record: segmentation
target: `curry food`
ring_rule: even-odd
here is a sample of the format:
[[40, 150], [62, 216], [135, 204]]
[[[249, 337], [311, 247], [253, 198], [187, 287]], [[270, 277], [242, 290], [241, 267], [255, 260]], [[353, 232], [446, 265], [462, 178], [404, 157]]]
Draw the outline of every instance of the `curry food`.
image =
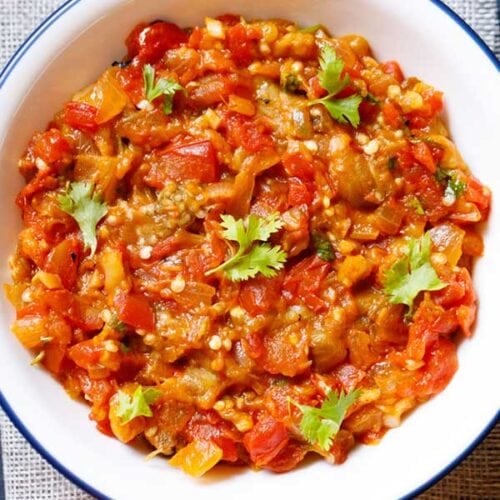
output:
[[172, 457], [169, 462], [198, 477], [222, 461], [282, 472], [295, 468], [309, 451], [341, 464], [356, 443], [374, 443], [401, 422], [402, 416], [444, 389], [457, 369], [457, 340], [470, 336], [476, 313], [476, 298], [471, 279], [472, 261], [484, 251], [478, 224], [487, 218], [491, 192], [470, 174], [442, 121], [443, 94], [416, 78], [405, 78], [397, 62], [378, 62], [363, 36], [332, 37], [322, 25], [302, 28], [286, 20], [249, 21], [227, 14], [186, 30], [165, 21], [138, 25], [127, 39], [127, 58], [108, 67], [95, 83], [75, 94], [54, 117], [45, 131], [35, 133], [18, 165], [27, 183], [16, 198], [24, 223], [11, 264], [13, 282], [6, 290], [17, 312], [12, 332], [34, 355], [33, 364], [41, 365], [57, 377], [71, 397], [86, 400], [97, 429], [127, 444], [139, 439], [149, 442], [153, 453]]

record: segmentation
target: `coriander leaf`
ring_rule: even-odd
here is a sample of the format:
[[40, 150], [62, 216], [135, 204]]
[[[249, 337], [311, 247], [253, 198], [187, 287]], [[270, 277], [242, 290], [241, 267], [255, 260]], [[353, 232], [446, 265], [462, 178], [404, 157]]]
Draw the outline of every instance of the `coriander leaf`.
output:
[[389, 297], [390, 302], [396, 304], [404, 304], [408, 306], [411, 313], [414, 300], [420, 292], [439, 290], [447, 286], [444, 282], [441, 281], [430, 262], [431, 246], [431, 241], [430, 234], [427, 233], [419, 239], [411, 239], [408, 246], [408, 252], [406, 256], [396, 262], [387, 272], [384, 279], [384, 291]]
[[330, 449], [334, 438], [338, 432], [349, 408], [358, 398], [360, 394], [360, 390], [355, 390], [347, 394], [341, 391], [340, 395], [331, 390], [319, 408], [301, 404], [291, 401], [295, 406], [301, 410], [302, 416], [299, 427], [302, 434], [306, 440], [312, 444], [318, 445], [322, 450], [327, 451]]
[[458, 178], [457, 171], [450, 171], [445, 169], [439, 166], [436, 171], [435, 176], [438, 182], [446, 186], [444, 196], [446, 198], [458, 199], [466, 191], [467, 187], [466, 183], [465, 183]]
[[342, 59], [338, 58], [334, 49], [328, 45], [322, 45], [319, 62], [320, 66], [320, 70], [318, 74], [319, 81], [321, 86], [328, 91], [331, 96], [335, 96], [349, 84], [350, 80], [349, 76], [347, 75], [341, 78], [342, 73], [344, 69], [344, 63]]
[[408, 200], [407, 202], [408, 206], [414, 210], [418, 215], [424, 215], [425, 211], [419, 199], [415, 196], [411, 196]]
[[445, 169], [439, 166], [436, 170], [435, 174], [434, 174], [437, 181], [442, 184], [446, 184], [450, 176], [450, 173]]
[[117, 414], [120, 418], [123, 425], [126, 424], [135, 418], [141, 416], [151, 417], [153, 414], [150, 405], [155, 403], [162, 394], [160, 391], [152, 388], [143, 388], [142, 386], [138, 386], [132, 396], [121, 390], [118, 391], [118, 403]]
[[319, 83], [324, 89], [328, 91], [328, 95], [320, 99], [316, 99], [309, 102], [309, 105], [322, 104], [326, 107], [332, 117], [340, 123], [349, 123], [356, 128], [360, 122], [359, 107], [363, 99], [360, 95], [355, 94], [348, 97], [335, 99], [335, 96], [341, 91], [350, 83], [350, 79], [349, 75], [341, 77], [344, 67], [344, 63], [342, 59], [338, 58], [334, 49], [327, 45], [322, 45], [319, 62], [320, 66], [320, 70], [318, 74]]
[[312, 238], [313, 245], [315, 249], [317, 254], [322, 260], [330, 262], [335, 259], [335, 255], [333, 247], [329, 239], [325, 236], [318, 233], [313, 233]]
[[466, 190], [467, 187], [465, 183], [452, 176], [449, 180], [445, 192], [445, 198], [448, 194], [448, 196], [452, 194], [456, 199], [460, 197]]
[[226, 275], [232, 281], [242, 281], [254, 277], [260, 273], [268, 278], [276, 276], [278, 270], [282, 269], [286, 260], [287, 256], [280, 246], [271, 247], [270, 245], [265, 244], [253, 246], [250, 251], [241, 257], [230, 267], [226, 269]]
[[236, 220], [232, 215], [221, 215], [221, 225], [224, 229], [222, 234], [226, 240], [237, 242], [239, 247], [236, 253], [229, 259], [218, 267], [207, 272], [207, 276], [219, 271], [224, 271], [226, 276], [233, 281], [245, 280], [255, 276], [260, 273], [267, 277], [275, 276], [277, 270], [281, 269], [286, 259], [286, 255], [280, 246], [271, 247], [271, 245], [253, 244], [258, 241], [266, 242], [272, 234], [278, 231], [283, 225], [278, 214], [274, 213], [265, 218], [252, 214], [243, 219]]
[[146, 64], [143, 69], [144, 91], [147, 100], [151, 102], [163, 95], [164, 97], [163, 111], [167, 115], [172, 114], [173, 102], [173, 98], [176, 92], [186, 90], [180, 84], [173, 80], [161, 78], [155, 83], [155, 70], [153, 66]]
[[93, 184], [85, 182], [73, 182], [70, 186], [66, 194], [58, 196], [58, 201], [61, 209], [73, 217], [79, 225], [83, 238], [85, 248], [90, 249], [93, 257], [97, 247], [96, 227], [98, 223], [107, 213], [107, 205], [101, 201], [100, 196], [94, 192], [94, 188]]
[[350, 123], [353, 127], [357, 127], [360, 123], [359, 106], [362, 101], [362, 97], [358, 95], [353, 95], [349, 97], [341, 99], [332, 99], [322, 100], [321, 102], [327, 109], [332, 117], [340, 123]]

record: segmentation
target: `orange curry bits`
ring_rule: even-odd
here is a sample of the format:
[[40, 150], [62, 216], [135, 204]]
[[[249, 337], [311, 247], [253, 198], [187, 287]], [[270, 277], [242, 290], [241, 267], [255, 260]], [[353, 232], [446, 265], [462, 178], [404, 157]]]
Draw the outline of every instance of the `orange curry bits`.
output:
[[333, 39], [321, 25], [303, 29], [288, 21], [245, 21], [235, 15], [205, 19], [205, 26], [185, 30], [165, 21], [139, 25], [127, 39], [128, 55], [87, 88], [75, 94], [43, 132], [35, 133], [19, 165], [27, 183], [16, 199], [25, 222], [11, 263], [13, 282], [6, 290], [17, 311], [13, 333], [73, 396], [87, 400], [98, 429], [126, 443], [145, 438], [156, 452], [173, 457], [170, 463], [197, 477], [220, 462], [241, 463], [282, 473], [297, 466], [308, 452], [313, 452], [341, 464], [356, 442], [374, 443], [407, 412], [445, 388], [457, 368], [456, 339], [470, 335], [477, 309], [470, 273], [474, 258], [481, 255], [484, 247], [476, 225], [487, 218], [491, 192], [470, 174], [441, 120], [442, 93], [415, 78], [405, 78], [397, 63], [376, 61], [365, 38], [355, 35]]

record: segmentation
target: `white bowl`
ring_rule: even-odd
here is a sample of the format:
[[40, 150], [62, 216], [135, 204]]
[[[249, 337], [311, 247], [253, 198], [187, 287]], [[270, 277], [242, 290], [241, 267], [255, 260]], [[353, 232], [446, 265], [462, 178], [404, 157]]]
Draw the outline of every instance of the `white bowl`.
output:
[[[120, 59], [125, 52], [123, 40], [138, 21], [165, 18], [186, 26], [202, 22], [204, 16], [232, 11], [250, 18], [283, 17], [308, 25], [321, 22], [337, 34], [357, 32], [367, 37], [379, 59], [398, 59], [407, 75], [417, 75], [445, 92], [449, 124], [455, 140], [474, 173], [493, 190], [495, 200], [500, 194], [499, 144], [500, 88], [498, 62], [474, 33], [438, 0], [231, 0], [106, 0], [69, 0], [34, 32], [0, 75], [0, 226], [1, 282], [9, 282], [7, 259], [13, 249], [21, 221], [13, 199], [22, 183], [15, 165], [33, 131], [42, 128], [72, 93], [97, 77], [115, 59]], [[359, 446], [341, 467], [317, 461], [282, 475], [240, 469], [231, 475], [210, 475], [209, 479], [193, 480], [158, 458], [146, 463], [141, 453], [97, 432], [87, 417], [88, 408], [71, 400], [48, 374], [29, 366], [30, 356], [8, 331], [14, 312], [3, 296], [0, 300], [0, 403], [27, 439], [61, 472], [95, 496], [124, 499], [165, 498], [174, 493], [176, 498], [250, 499], [286, 496], [289, 500], [324, 495], [346, 498], [395, 498], [422, 490], [451, 467], [472, 448], [495, 422], [500, 403], [497, 384], [500, 379], [497, 287], [500, 280], [500, 205], [494, 203], [485, 238], [486, 253], [476, 266], [474, 280], [480, 302], [479, 317], [474, 337], [459, 346], [460, 369], [445, 391], [412, 413], [399, 428], [389, 432], [378, 446]]]

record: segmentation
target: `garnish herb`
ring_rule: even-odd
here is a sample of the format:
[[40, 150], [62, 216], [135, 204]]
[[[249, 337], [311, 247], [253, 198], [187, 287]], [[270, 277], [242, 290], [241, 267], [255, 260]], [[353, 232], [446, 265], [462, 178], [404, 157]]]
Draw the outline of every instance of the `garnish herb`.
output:
[[465, 192], [467, 188], [466, 184], [458, 179], [456, 172], [452, 171], [451, 172], [439, 166], [435, 174], [436, 179], [442, 184], [446, 186], [444, 194], [444, 198], [452, 198], [456, 200]]
[[276, 275], [278, 270], [282, 269], [287, 256], [279, 245], [273, 246], [263, 243], [268, 241], [271, 235], [279, 230], [283, 224], [279, 219], [278, 214], [272, 214], [264, 218], [252, 214], [243, 219], [236, 220], [232, 215], [222, 215], [221, 225], [224, 229], [223, 234], [224, 238], [238, 243], [239, 247], [236, 253], [224, 263], [205, 274], [210, 275], [220, 271], [224, 271], [225, 276], [232, 281], [243, 281], [254, 277], [260, 273], [266, 277], [272, 277]]
[[408, 206], [414, 210], [418, 215], [425, 215], [425, 211], [419, 199], [415, 196], [411, 196], [408, 200], [407, 202]]
[[408, 247], [408, 252], [406, 256], [396, 262], [388, 271], [385, 276], [384, 283], [384, 291], [389, 297], [390, 302], [394, 304], [404, 304], [408, 306], [411, 314], [414, 300], [421, 291], [432, 291], [439, 290], [447, 286], [438, 276], [430, 261], [431, 249], [431, 240], [430, 233], [426, 232], [420, 239], [411, 238]]
[[150, 405], [154, 404], [160, 397], [162, 393], [155, 389], [138, 386], [132, 396], [121, 390], [118, 391], [118, 403], [117, 414], [120, 419], [122, 424], [126, 424], [135, 418], [140, 416], [151, 417], [153, 414]]
[[338, 432], [349, 408], [358, 398], [360, 394], [360, 390], [355, 390], [347, 394], [341, 391], [340, 395], [331, 390], [319, 408], [306, 405], [302, 405], [291, 400], [289, 401], [302, 411], [302, 416], [299, 427], [302, 434], [306, 440], [312, 444], [317, 445], [324, 451], [328, 451], [332, 445], [333, 439]]
[[107, 213], [107, 205], [103, 202], [98, 194], [94, 192], [94, 188], [93, 184], [86, 182], [72, 182], [65, 195], [58, 196], [58, 201], [61, 209], [73, 217], [79, 225], [83, 238], [85, 248], [91, 250], [91, 256], [93, 256], [97, 247], [96, 227], [98, 223]]
[[155, 70], [153, 66], [146, 64], [143, 69], [144, 88], [144, 92], [147, 100], [150, 102], [163, 95], [164, 97], [163, 111], [167, 115], [172, 114], [173, 104], [173, 97], [177, 91], [185, 91], [184, 87], [175, 81], [170, 79], [161, 78], [155, 83]]
[[320, 59], [320, 70], [318, 74], [319, 81], [321, 86], [328, 91], [328, 95], [322, 98], [311, 101], [308, 105], [320, 104], [324, 105], [334, 119], [341, 123], [350, 123], [353, 127], [357, 127], [360, 122], [359, 107], [363, 99], [361, 96], [356, 94], [345, 98], [335, 98], [335, 96], [345, 88], [350, 83], [350, 79], [349, 75], [342, 76], [344, 68], [344, 63], [342, 59], [338, 58], [334, 49], [328, 45], [324, 45], [321, 50]]
[[333, 247], [330, 241], [326, 236], [319, 233], [313, 233], [312, 238], [313, 245], [315, 249], [318, 256], [323, 260], [330, 262], [335, 259], [335, 255]]

